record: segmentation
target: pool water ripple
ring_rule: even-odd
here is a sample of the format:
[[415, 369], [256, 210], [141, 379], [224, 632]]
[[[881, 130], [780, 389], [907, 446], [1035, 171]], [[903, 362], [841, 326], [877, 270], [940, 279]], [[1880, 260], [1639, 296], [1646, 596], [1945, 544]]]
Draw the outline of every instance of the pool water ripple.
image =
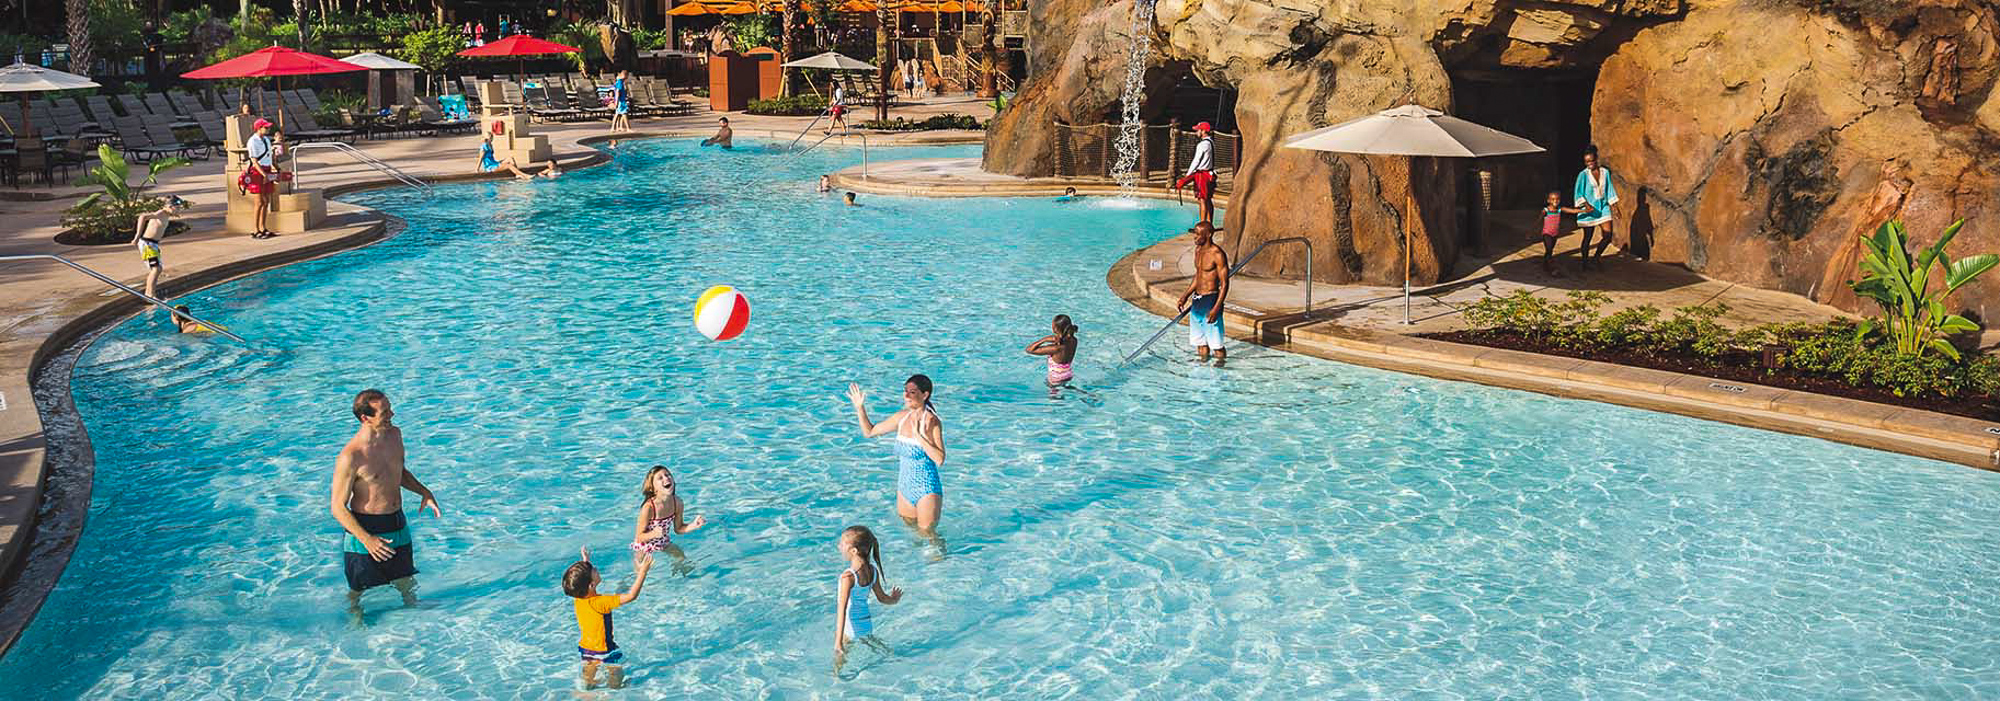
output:
[[[859, 159], [835, 148], [794, 159], [766, 147], [710, 152], [683, 142], [625, 142], [609, 164], [549, 182], [468, 184], [350, 196], [405, 218], [409, 229], [383, 244], [225, 284], [188, 299], [256, 342], [250, 347], [178, 337], [151, 314], [113, 328], [81, 356], [71, 384], [98, 461], [89, 525], [57, 590], [0, 670], [0, 698], [551, 698], [575, 685], [574, 624], [556, 579], [581, 544], [594, 548], [611, 589], [627, 581], [637, 482], [650, 463], [673, 465], [691, 513], [707, 514], [711, 527], [679, 538], [688, 562], [660, 565], [641, 600], [617, 613], [618, 639], [633, 659], [634, 698], [1530, 698], [1899, 698], [2000, 696], [2000, 604], [1982, 593], [1999, 577], [2000, 475], [1808, 439], [1598, 404], [1376, 371], [1243, 346], [1225, 369], [1186, 365], [1178, 332], [1126, 370], [1112, 367], [1162, 322], [1111, 295], [1102, 275], [1121, 255], [1185, 228], [1189, 211], [1160, 203], [1122, 207], [1016, 199], [934, 200], [865, 196], [857, 209], [810, 190], [814, 177]], [[411, 468], [440, 494], [446, 518], [414, 517], [422, 605], [404, 610], [389, 591], [370, 592], [362, 626], [347, 621], [326, 492], [333, 455], [354, 428], [347, 399], [367, 385], [389, 391], [408, 440]], [[943, 555], [896, 523], [888, 505], [896, 468], [887, 443], [858, 437], [840, 392], [858, 379], [882, 412], [910, 372], [933, 375], [949, 444]], [[883, 536], [888, 577], [908, 598], [875, 614], [889, 653], [859, 652], [836, 677], [829, 660], [835, 534], [857, 522]], [[1081, 323], [1080, 390], [1050, 398], [1038, 363], [1019, 352], [1060, 311]], [[755, 308], [748, 334], [723, 345], [692, 329], [692, 298], [711, 283], [743, 288]], [[873, 159], [970, 154], [966, 148], [877, 149]]]

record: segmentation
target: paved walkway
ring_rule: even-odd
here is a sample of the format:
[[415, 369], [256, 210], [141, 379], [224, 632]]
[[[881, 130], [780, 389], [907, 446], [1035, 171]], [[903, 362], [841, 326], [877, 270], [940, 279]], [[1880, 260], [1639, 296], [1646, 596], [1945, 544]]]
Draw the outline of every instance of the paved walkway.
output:
[[[140, 310], [138, 301], [52, 261], [7, 262], [0, 270], [0, 582], [10, 581], [29, 538], [45, 479], [43, 426], [31, 390], [30, 373], [71, 338]], [[385, 219], [362, 207], [329, 201], [327, 222], [318, 230], [264, 240], [224, 233], [225, 188], [220, 157], [165, 173], [151, 193], [181, 195], [196, 204], [185, 218], [191, 230], [163, 242], [167, 277], [161, 281], [161, 296], [170, 298], [204, 286], [285, 263], [330, 254], [379, 239], [386, 233]], [[55, 243], [60, 212], [93, 190], [84, 188], [31, 186], [0, 192], [0, 255], [57, 254], [136, 287], [143, 284], [145, 268], [131, 245], [78, 247]], [[367, 153], [428, 181], [493, 178], [477, 171], [478, 135], [360, 141]], [[299, 179], [305, 187], [338, 189], [386, 179], [381, 174], [332, 151], [320, 149], [300, 156]], [[566, 169], [598, 162], [603, 155], [583, 141], [607, 135], [607, 122], [537, 125], [535, 133], [549, 135], [553, 155]], [[728, 113], [737, 137], [791, 141], [812, 119]], [[634, 120], [640, 136], [708, 136], [715, 128], [717, 113], [703, 111], [678, 117]], [[989, 102], [951, 96], [893, 108], [890, 115], [919, 118], [946, 113], [970, 114], [984, 121], [993, 115]], [[33, 593], [33, 602], [0, 601], [0, 652], [4, 652], [39, 604], [45, 591]], [[981, 141], [983, 131], [869, 134], [870, 145]], [[71, 412], [65, 391], [58, 411]], [[89, 469], [88, 454], [77, 467]]]

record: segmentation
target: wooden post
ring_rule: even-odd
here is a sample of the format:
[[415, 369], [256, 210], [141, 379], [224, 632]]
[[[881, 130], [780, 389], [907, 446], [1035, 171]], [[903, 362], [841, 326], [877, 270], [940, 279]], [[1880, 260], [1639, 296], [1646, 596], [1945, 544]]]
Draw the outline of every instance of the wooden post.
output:
[[1147, 133], [1151, 128], [1141, 126], [1138, 147], [1138, 159], [1135, 165], [1138, 172], [1137, 180], [1142, 181], [1150, 180], [1150, 171], [1148, 158], [1149, 152], [1148, 144], [1150, 140]]
[[1178, 170], [1178, 158], [1180, 138], [1180, 124], [1177, 118], [1170, 122], [1169, 128], [1169, 151], [1165, 166], [1167, 179], [1172, 183], [1178, 177], [1173, 174]]

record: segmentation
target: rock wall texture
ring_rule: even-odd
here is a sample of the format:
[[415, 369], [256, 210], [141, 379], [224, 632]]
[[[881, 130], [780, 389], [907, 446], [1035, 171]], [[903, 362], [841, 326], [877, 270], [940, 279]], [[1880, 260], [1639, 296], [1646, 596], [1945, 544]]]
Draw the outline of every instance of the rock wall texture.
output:
[[[1455, 162], [1327, 155], [1280, 148], [1284, 137], [1406, 102], [1460, 113], [1454, 83], [1476, 75], [1486, 96], [1516, 77], [1557, 76], [1591, 85], [1586, 129], [1620, 182], [1619, 240], [1636, 253], [1729, 280], [1804, 294], [1852, 309], [1853, 238], [1891, 216], [1902, 216], [1920, 239], [1931, 238], [1953, 219], [1969, 219], [1954, 249], [1959, 255], [2000, 249], [2000, 181], [1989, 166], [2000, 153], [2000, 100], [1988, 100], [2000, 71], [2000, 18], [1987, 0], [1420, 0], [1157, 0], [1148, 91], [1157, 96], [1183, 77], [1234, 90], [1243, 151], [1224, 239], [1240, 252], [1270, 238], [1306, 235], [1316, 240], [1316, 274], [1329, 281], [1401, 282], [1405, 199], [1413, 190], [1419, 204], [1412, 255], [1420, 284], [1449, 275], [1464, 239], [1456, 210], [1464, 166]], [[1054, 172], [1048, 124], [1114, 121], [1130, 30], [1130, 0], [1049, 0], [1033, 3], [1037, 72], [988, 134], [987, 168], [1027, 176]], [[1577, 164], [1545, 161], [1547, 185], [1514, 183], [1516, 189], [1565, 189]], [[1967, 307], [1975, 312], [2000, 299], [2000, 278], [1967, 289]], [[1280, 255], [1258, 266], [1261, 272], [1295, 273], [1298, 257]]]

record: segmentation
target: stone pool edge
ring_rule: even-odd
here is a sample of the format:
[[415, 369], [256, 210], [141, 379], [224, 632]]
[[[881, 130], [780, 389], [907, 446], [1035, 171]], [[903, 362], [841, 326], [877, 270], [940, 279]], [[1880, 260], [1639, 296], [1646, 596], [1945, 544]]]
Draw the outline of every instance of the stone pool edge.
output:
[[[1327, 330], [1295, 328], [1306, 321], [1297, 312], [1260, 314], [1228, 305], [1225, 310], [1231, 338], [1271, 348], [1379, 369], [1607, 403], [1823, 439], [2000, 472], [2000, 426], [1954, 415], [1686, 374], [1434, 340], [1344, 326]], [[1181, 234], [1122, 256], [1105, 275], [1108, 286], [1124, 301], [1163, 318], [1172, 318], [1186, 278], [1146, 281], [1138, 272], [1139, 261], [1159, 256], [1156, 250], [1187, 248], [1192, 237]]]

